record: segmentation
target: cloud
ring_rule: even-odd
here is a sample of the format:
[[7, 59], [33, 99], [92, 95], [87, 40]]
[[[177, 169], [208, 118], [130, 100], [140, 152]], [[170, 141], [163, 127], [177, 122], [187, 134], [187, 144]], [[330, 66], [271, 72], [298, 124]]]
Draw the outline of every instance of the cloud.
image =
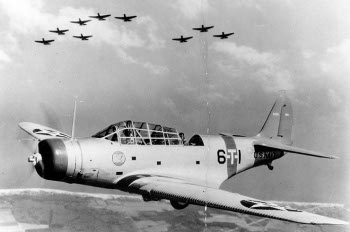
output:
[[343, 39], [338, 45], [331, 47], [327, 49], [323, 58], [320, 63], [320, 68], [322, 72], [330, 77], [334, 80], [339, 82], [345, 87], [350, 87], [350, 77], [349, 79], [350, 73], [350, 39]]
[[209, 2], [206, 0], [177, 0], [174, 4], [173, 6], [181, 12], [185, 17], [189, 19], [193, 19], [199, 16], [200, 13], [205, 12], [210, 8]]
[[11, 58], [3, 51], [0, 50], [0, 62], [11, 62]]
[[292, 82], [292, 77], [290, 71], [283, 68], [283, 58], [280, 54], [276, 54], [271, 52], [260, 52], [252, 47], [242, 46], [238, 46], [233, 42], [215, 42], [210, 49], [220, 54], [226, 55], [223, 59], [217, 61], [217, 66], [222, 71], [229, 74], [231, 76], [244, 76], [244, 78], [248, 78], [261, 84], [261, 87], [267, 92], [275, 92], [282, 89], [285, 90], [293, 90], [295, 87]]
[[158, 25], [156, 21], [152, 18], [149, 16], [142, 16], [144, 17], [139, 17], [139, 18], [136, 22], [143, 27], [147, 28], [146, 29], [146, 33], [148, 38], [149, 43], [147, 47], [150, 49], [157, 49], [164, 48], [165, 46], [165, 40], [160, 38], [157, 33], [158, 29]]
[[334, 89], [329, 89], [327, 93], [327, 97], [328, 97], [330, 102], [333, 107], [337, 107], [342, 103], [342, 99], [341, 98], [336, 92]]

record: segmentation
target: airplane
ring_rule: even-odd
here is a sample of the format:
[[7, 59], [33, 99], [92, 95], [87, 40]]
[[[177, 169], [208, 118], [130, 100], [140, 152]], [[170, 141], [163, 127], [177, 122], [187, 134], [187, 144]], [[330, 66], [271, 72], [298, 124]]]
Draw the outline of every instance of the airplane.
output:
[[197, 28], [193, 28], [193, 30], [199, 30], [201, 32], [206, 32], [210, 29], [214, 27], [214, 26], [203, 27], [205, 26], [203, 24], [201, 27]]
[[43, 37], [42, 40], [36, 41], [35, 42], [44, 44], [45, 45], [51, 45], [51, 42], [55, 41], [53, 40], [45, 40]]
[[92, 20], [81, 20], [80, 17], [78, 21], [69, 21], [72, 23], [76, 23], [80, 25], [81, 26], [86, 25], [87, 21], [88, 22]]
[[228, 37], [229, 36], [235, 34], [233, 33], [229, 33], [225, 34], [223, 31], [222, 34], [217, 35], [213, 35], [213, 37], [220, 37], [220, 39], [227, 39]]
[[185, 143], [177, 129], [157, 124], [127, 120], [112, 124], [91, 136], [83, 138], [75, 138], [76, 101], [74, 107], [72, 129], [71, 135], [66, 134], [48, 127], [29, 122], [19, 122], [19, 127], [35, 138], [38, 142], [28, 159], [42, 178], [48, 180], [79, 184], [118, 190], [141, 195], [144, 201], [150, 201], [169, 200], [174, 209], [183, 209], [190, 205], [197, 205], [286, 221], [307, 224], [347, 225], [348, 222], [303, 211], [275, 203], [256, 199], [221, 189], [222, 183], [240, 173], [256, 167], [265, 165], [272, 170], [272, 162], [286, 155], [292, 156], [296, 154], [321, 158], [332, 159], [336, 157], [292, 146], [293, 115], [291, 102], [283, 92], [277, 99], [259, 133], [252, 137], [221, 133], [217, 135], [195, 134]]
[[95, 18], [101, 21], [107, 20], [105, 18], [112, 16], [110, 14], [106, 15], [100, 15], [100, 13], [98, 13], [97, 16], [88, 16], [91, 18]]
[[89, 40], [87, 39], [93, 36], [91, 35], [85, 36], [82, 34], [79, 36], [73, 36], [74, 38], [78, 38], [82, 40]]
[[182, 34], [180, 38], [174, 38], [171, 40], [179, 41], [181, 43], [188, 42], [186, 41], [190, 39], [194, 37], [190, 36], [192, 37], [183, 37]]
[[125, 13], [123, 17], [114, 17], [117, 19], [121, 19], [125, 22], [131, 22], [132, 20], [131, 19], [138, 17], [136, 16], [126, 16], [126, 15]]
[[56, 33], [59, 35], [65, 35], [65, 32], [70, 31], [68, 29], [60, 30], [58, 27], [57, 30], [49, 30], [49, 32]]

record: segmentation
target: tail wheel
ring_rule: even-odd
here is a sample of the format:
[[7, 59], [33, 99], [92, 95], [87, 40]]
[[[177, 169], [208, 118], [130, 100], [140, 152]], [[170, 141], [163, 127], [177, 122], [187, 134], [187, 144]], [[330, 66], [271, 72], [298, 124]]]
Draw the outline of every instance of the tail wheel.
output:
[[170, 200], [170, 204], [172, 205], [174, 209], [180, 210], [186, 208], [189, 204], [190, 203], [181, 202]]

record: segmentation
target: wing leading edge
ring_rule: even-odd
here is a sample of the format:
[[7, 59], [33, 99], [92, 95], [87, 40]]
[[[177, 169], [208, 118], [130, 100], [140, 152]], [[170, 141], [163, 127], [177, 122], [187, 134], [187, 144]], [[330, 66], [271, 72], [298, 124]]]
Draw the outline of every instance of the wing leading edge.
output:
[[128, 191], [140, 194], [145, 194], [153, 198], [165, 199], [203, 206], [207, 205], [209, 207], [247, 214], [275, 219], [299, 223], [305, 224], [336, 225], [346, 225], [348, 222], [302, 211], [279, 205], [272, 203], [251, 198], [235, 193], [228, 192], [223, 190], [210, 188], [187, 183], [169, 178], [160, 177], [154, 177], [128, 176], [131, 182], [120, 180], [115, 184], [122, 183], [128, 183], [126, 187]]

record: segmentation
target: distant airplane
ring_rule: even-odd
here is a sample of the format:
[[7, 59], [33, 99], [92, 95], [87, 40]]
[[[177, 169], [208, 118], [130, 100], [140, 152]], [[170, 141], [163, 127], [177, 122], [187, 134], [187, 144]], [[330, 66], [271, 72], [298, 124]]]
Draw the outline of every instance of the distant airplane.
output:
[[[348, 222], [295, 209], [272, 202], [255, 199], [240, 194], [227, 191], [221, 188], [223, 182], [247, 170], [261, 166], [266, 166], [272, 171], [272, 162], [287, 155], [292, 159], [298, 159], [298, 155], [332, 159], [336, 157], [292, 146], [293, 113], [291, 102], [287, 96], [281, 94], [275, 102], [261, 130], [255, 137], [245, 137], [222, 133], [217, 135], [199, 134], [192, 135], [187, 144], [179, 131], [173, 128], [151, 123], [128, 120], [109, 125], [104, 129], [91, 136], [80, 138], [74, 138], [76, 111], [76, 102], [74, 110], [71, 136], [48, 127], [28, 122], [19, 123], [20, 128], [39, 141], [28, 160], [33, 165], [39, 175], [44, 179], [119, 190], [142, 195], [144, 201], [150, 201], [169, 200], [172, 207], [179, 210], [185, 208], [191, 204], [286, 221], [307, 224], [347, 225]], [[257, 177], [266, 181], [270, 175]], [[294, 172], [300, 171], [295, 167]]]
[[49, 30], [49, 32], [56, 33], [59, 35], [65, 35], [65, 32], [70, 31], [68, 29], [60, 30], [58, 27], [57, 30]]
[[98, 13], [97, 16], [88, 16], [91, 18], [95, 18], [101, 21], [103, 21], [107, 19], [105, 18], [112, 16], [110, 14], [106, 15], [100, 15], [100, 13]]
[[197, 28], [193, 28], [193, 30], [199, 30], [201, 32], [206, 32], [210, 29], [214, 27], [214, 26], [203, 27], [205, 26], [203, 24], [201, 27]]
[[188, 42], [186, 41], [190, 39], [194, 37], [190, 36], [192, 37], [183, 37], [182, 34], [180, 38], [174, 38], [171, 40], [179, 41], [181, 43]]
[[223, 31], [222, 34], [217, 35], [213, 35], [213, 37], [220, 37], [220, 39], [227, 39], [228, 37], [229, 36], [235, 34], [233, 33], [229, 33], [225, 34]]
[[78, 21], [69, 21], [72, 23], [76, 23], [80, 25], [81, 26], [86, 25], [87, 21], [88, 22], [92, 20], [81, 20], [80, 17]]
[[45, 45], [51, 45], [49, 44], [55, 40], [45, 40], [43, 37], [42, 40], [36, 41], [35, 42], [44, 44]]
[[133, 21], [131, 19], [138, 17], [136, 16], [126, 16], [126, 15], [125, 13], [123, 17], [115, 17], [116, 19], [120, 19], [124, 21], [124, 22], [128, 22]]
[[79, 36], [73, 36], [74, 38], [78, 38], [82, 40], [89, 40], [87, 39], [93, 36], [91, 35], [85, 36], [82, 34]]

